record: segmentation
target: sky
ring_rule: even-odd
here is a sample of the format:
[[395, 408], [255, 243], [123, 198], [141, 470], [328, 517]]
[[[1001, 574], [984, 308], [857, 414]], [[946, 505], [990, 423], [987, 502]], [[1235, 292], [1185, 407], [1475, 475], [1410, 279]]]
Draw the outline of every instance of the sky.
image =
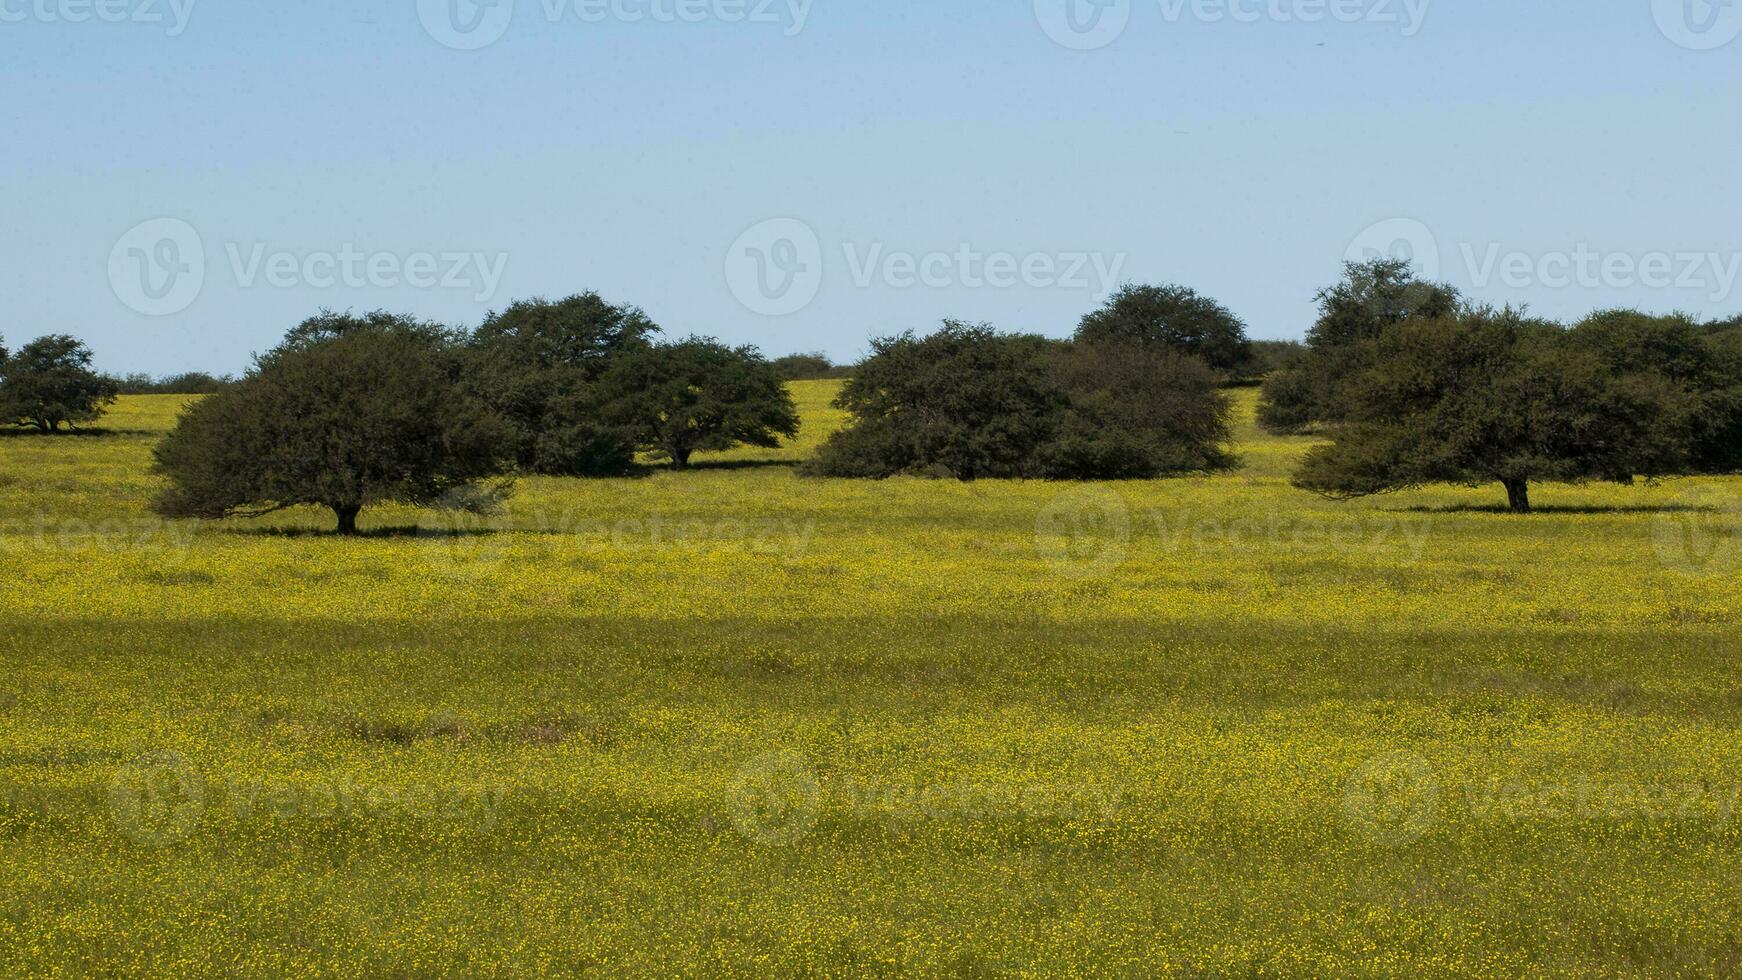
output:
[[1064, 337], [1122, 281], [1185, 284], [1226, 304], [1258, 338], [1300, 338], [1344, 259], [1394, 253], [1478, 299], [1567, 320], [1613, 305], [1717, 317], [1742, 313], [1742, 5], [1686, 0], [379, 0], [0, 0], [0, 333], [11, 347], [42, 333], [75, 333], [107, 372], [237, 372], [317, 309], [388, 309], [466, 327], [517, 299], [589, 291], [641, 307], [672, 336], [703, 334], [777, 354], [816, 350], [850, 361], [875, 337], [959, 319]]

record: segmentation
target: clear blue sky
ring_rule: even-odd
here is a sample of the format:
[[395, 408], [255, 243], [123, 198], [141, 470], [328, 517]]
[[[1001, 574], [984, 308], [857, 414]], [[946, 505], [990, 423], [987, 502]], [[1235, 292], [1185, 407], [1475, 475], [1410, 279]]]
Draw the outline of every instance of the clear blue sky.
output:
[[[929, 327], [947, 316], [1064, 336], [1100, 298], [1095, 264], [1064, 277], [1077, 254], [1124, 280], [1182, 282], [1223, 300], [1261, 337], [1298, 337], [1312, 320], [1312, 299], [1369, 225], [1401, 218], [1431, 234], [1442, 276], [1478, 297], [1564, 318], [1610, 304], [1728, 316], [1742, 310], [1742, 289], [1721, 271], [1742, 253], [1742, 38], [1700, 51], [1742, 30], [1742, 10], [1663, 0], [1434, 0], [1411, 37], [1405, 0], [1352, 0], [1366, 20], [1299, 22], [1315, 0], [1239, 0], [1253, 17], [1212, 19], [1181, 0], [1109, 0], [1109, 10], [1078, 9], [1079, 24], [1126, 25], [1102, 47], [1074, 51], [1047, 33], [1062, 22], [1035, 0], [813, 0], [800, 26], [788, 0], [768, 5], [769, 22], [725, 22], [764, 1], [693, 0], [700, 23], [661, 18], [678, 0], [616, 0], [552, 21], [553, 0], [514, 0], [500, 40], [472, 51], [445, 46], [432, 35], [475, 12], [420, 0], [197, 1], [178, 34], [176, 0], [96, 0], [124, 22], [66, 22], [84, 0], [0, 0], [0, 160], [6, 180], [0, 244], [0, 330], [11, 344], [51, 331], [86, 337], [107, 371], [238, 370], [316, 307], [391, 308], [464, 325], [515, 298], [592, 290], [641, 305], [672, 334], [703, 333], [781, 353], [814, 349], [850, 359], [875, 335]], [[782, 317], [740, 299], [757, 248], [773, 283], [811, 256], [743, 232], [771, 219], [796, 219], [817, 235], [815, 297]], [[173, 293], [162, 269], [192, 266], [139, 224], [164, 217], [196, 230], [205, 258], [192, 295]], [[960, 248], [1039, 265], [998, 287], [954, 264]], [[386, 265], [349, 283], [320, 259], [349, 251]], [[477, 253], [501, 274], [492, 291], [476, 264], [453, 271], [444, 253]], [[436, 258], [435, 285], [405, 281], [420, 252]], [[940, 252], [922, 283], [899, 263]], [[290, 261], [272, 284], [265, 265], [280, 252]], [[476, 10], [487, 33], [504, 7]], [[1665, 15], [1709, 30], [1662, 28]]]

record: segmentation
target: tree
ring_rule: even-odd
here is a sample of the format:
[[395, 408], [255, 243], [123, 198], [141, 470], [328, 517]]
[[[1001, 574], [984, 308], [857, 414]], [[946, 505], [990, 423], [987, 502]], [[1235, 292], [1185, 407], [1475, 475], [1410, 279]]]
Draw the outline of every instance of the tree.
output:
[[1307, 336], [1306, 349], [1296, 362], [1268, 376], [1261, 395], [1257, 419], [1266, 430], [1276, 434], [1300, 434], [1317, 424], [1336, 423], [1342, 416], [1341, 396], [1344, 379], [1366, 367], [1371, 342], [1392, 325], [1416, 319], [1438, 319], [1453, 316], [1459, 309], [1459, 295], [1453, 287], [1417, 280], [1408, 262], [1394, 259], [1380, 259], [1362, 263], [1345, 263], [1343, 279], [1315, 296], [1321, 313]]
[[30, 342], [8, 357], [0, 347], [0, 422], [33, 426], [43, 432], [58, 432], [63, 425], [73, 426], [98, 419], [117, 396], [119, 383], [90, 369], [93, 354], [84, 343], [68, 335], [49, 335]]
[[491, 313], [471, 338], [467, 384], [513, 428], [514, 459], [521, 468], [548, 474], [593, 475], [621, 472], [632, 466], [634, 449], [631, 431], [601, 422], [606, 410], [593, 388], [618, 356], [646, 350], [659, 328], [637, 307], [609, 303], [592, 291], [554, 302], [541, 299], [517, 302], [498, 313]]
[[1611, 371], [1624, 375], [1654, 374], [1678, 389], [1697, 403], [1691, 422], [1692, 457], [1688, 469], [1700, 473], [1732, 473], [1742, 470], [1742, 338], [1722, 324], [1702, 326], [1685, 315], [1654, 316], [1634, 310], [1610, 310], [1594, 313], [1575, 325], [1568, 337], [1576, 347], [1595, 353]]
[[1559, 325], [1529, 320], [1511, 310], [1469, 309], [1455, 317], [1405, 319], [1389, 326], [1372, 342], [1370, 364], [1346, 380], [1343, 423], [1334, 430], [1334, 442], [1310, 450], [1293, 479], [1296, 486], [1340, 499], [1390, 492], [1443, 482], [1475, 486], [1496, 481], [1505, 487], [1512, 512], [1530, 511], [1529, 483], [1605, 481], [1630, 484], [1636, 477], [1681, 473], [1689, 464], [1692, 398], [1655, 372], [1617, 374], [1594, 352], [1573, 342]]
[[1244, 323], [1220, 303], [1183, 286], [1125, 284], [1100, 309], [1083, 316], [1075, 335], [1077, 343], [1090, 345], [1105, 344], [1131, 348], [1156, 348], [1198, 357], [1214, 369], [1232, 377], [1248, 373], [1255, 366]]
[[835, 402], [854, 417], [850, 426], [833, 434], [804, 470], [811, 475], [874, 478], [906, 474], [942, 476], [965, 480], [1012, 477], [1091, 479], [1144, 477], [1221, 465], [1227, 458], [1219, 446], [1227, 437], [1227, 402], [1217, 389], [1215, 374], [1199, 360], [1155, 347], [1066, 344], [1031, 335], [1001, 333], [988, 326], [946, 321], [941, 329], [922, 339], [910, 332], [873, 341], [873, 355], [858, 366]]
[[1705, 472], [1732, 474], [1742, 472], [1742, 322], [1734, 326], [1709, 328], [1704, 339], [1713, 352], [1713, 383], [1707, 388], [1701, 411], [1702, 432], [1698, 437]]
[[190, 405], [154, 452], [156, 468], [170, 483], [153, 505], [163, 516], [214, 519], [229, 516], [258, 516], [301, 504], [332, 509], [339, 534], [355, 534], [361, 509], [384, 502], [488, 509], [497, 493], [476, 483], [509, 465], [508, 429], [459, 383], [461, 361], [452, 332], [408, 318], [378, 313], [359, 318], [323, 312], [292, 331], [281, 346], [262, 356], [239, 382]]
[[904, 473], [924, 473], [964, 479], [1039, 475], [1035, 457], [1039, 447], [1055, 435], [1068, 401], [1050, 373], [1044, 357], [1058, 345], [1039, 336], [998, 333], [990, 325], [945, 321], [940, 330], [922, 339], [911, 332], [872, 341], [872, 355], [861, 363], [834, 403], [854, 416], [851, 426], [832, 434], [805, 470], [813, 475], [882, 478]]
[[779, 373], [752, 347], [730, 348], [710, 338], [693, 337], [676, 343], [659, 344], [621, 355], [600, 380], [598, 402], [603, 420], [629, 425], [640, 445], [670, 460], [676, 469], [688, 468], [693, 452], [726, 450], [740, 444], [772, 448], [780, 446], [780, 438], [797, 436], [799, 415]]
[[1231, 402], [1220, 389], [1218, 374], [1198, 358], [1155, 348], [1074, 344], [1053, 354], [1049, 359], [1056, 380], [1069, 402], [1060, 430], [1038, 453], [1042, 474], [1053, 479], [1142, 479], [1169, 473], [1208, 471], [1232, 466], [1236, 459], [1221, 447], [1231, 438]]

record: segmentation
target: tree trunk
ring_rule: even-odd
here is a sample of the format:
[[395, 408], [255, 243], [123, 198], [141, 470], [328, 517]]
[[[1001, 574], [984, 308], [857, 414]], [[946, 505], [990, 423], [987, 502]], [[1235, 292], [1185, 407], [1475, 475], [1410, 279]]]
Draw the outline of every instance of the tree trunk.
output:
[[1509, 496], [1509, 508], [1512, 513], [1522, 514], [1531, 512], [1527, 480], [1522, 479], [1511, 479], [1502, 481]]
[[675, 449], [670, 452], [673, 462], [674, 469], [686, 469], [689, 467], [692, 450], [686, 449]]
[[333, 505], [333, 510], [337, 518], [337, 534], [351, 536], [358, 534], [357, 519], [361, 507], [357, 505]]

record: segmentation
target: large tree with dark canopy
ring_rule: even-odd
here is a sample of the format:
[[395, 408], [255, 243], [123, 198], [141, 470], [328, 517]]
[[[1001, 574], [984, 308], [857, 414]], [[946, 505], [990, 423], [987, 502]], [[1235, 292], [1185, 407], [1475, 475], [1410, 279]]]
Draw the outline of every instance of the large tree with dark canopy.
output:
[[910, 332], [872, 340], [872, 356], [861, 362], [834, 402], [854, 418], [848, 427], [832, 434], [805, 470], [813, 475], [882, 478], [904, 473], [923, 473], [964, 479], [1039, 475], [1035, 455], [1056, 433], [1069, 401], [1048, 368], [1047, 354], [1057, 345], [1039, 336], [1000, 333], [988, 325], [946, 321], [940, 329], [923, 339]]
[[1083, 316], [1074, 338], [1080, 344], [1166, 351], [1196, 357], [1215, 370], [1231, 377], [1246, 374], [1256, 365], [1243, 322], [1219, 302], [1184, 286], [1126, 284], [1111, 296], [1103, 307]]
[[1197, 359], [1152, 346], [1066, 344], [1031, 335], [1000, 333], [989, 326], [949, 321], [924, 339], [910, 332], [873, 341], [873, 355], [858, 366], [835, 403], [853, 416], [850, 426], [832, 435], [805, 471], [813, 475], [876, 478], [907, 474], [973, 479], [1011, 477], [1074, 479], [1136, 478], [1219, 467], [1230, 459], [1221, 447], [1228, 434], [1228, 404], [1211, 369]]
[[0, 344], [0, 423], [31, 426], [45, 433], [97, 420], [117, 396], [118, 382], [91, 369], [92, 353], [84, 343], [68, 335], [50, 335], [35, 339], [10, 356]]
[[1037, 455], [1042, 475], [1055, 479], [1140, 479], [1175, 473], [1207, 471], [1231, 467], [1237, 460], [1222, 447], [1231, 437], [1231, 402], [1220, 390], [1221, 375], [1197, 358], [1154, 348], [1079, 344], [1057, 346], [1046, 358], [1056, 384], [1064, 393], [1067, 407], [1058, 429]]
[[678, 342], [657, 344], [618, 356], [600, 379], [595, 400], [603, 423], [626, 428], [640, 447], [670, 461], [675, 468], [687, 468], [695, 451], [723, 451], [742, 444], [775, 449], [783, 437], [795, 437], [800, 419], [780, 372], [753, 347], [728, 347], [711, 338], [693, 337]]
[[1512, 512], [1529, 512], [1531, 482], [1631, 482], [1636, 478], [1677, 474], [1697, 467], [1692, 425], [1699, 398], [1654, 369], [1616, 370], [1598, 352], [1554, 324], [1527, 319], [1515, 311], [1466, 309], [1456, 316], [1399, 320], [1366, 344], [1366, 366], [1345, 379], [1341, 421], [1333, 430], [1334, 442], [1311, 449], [1294, 477], [1297, 486], [1336, 498], [1352, 498], [1445, 482], [1473, 486], [1497, 482], [1505, 488]]
[[355, 534], [360, 510], [382, 502], [488, 509], [500, 489], [478, 484], [512, 463], [508, 428], [460, 383], [462, 359], [455, 334], [440, 327], [381, 312], [361, 317], [326, 312], [293, 329], [281, 346], [262, 356], [239, 382], [190, 405], [155, 451], [156, 468], [170, 483], [154, 504], [158, 513], [174, 517], [258, 516], [292, 506], [315, 505], [332, 509], [340, 534]]
[[1263, 388], [1257, 419], [1266, 430], [1278, 434], [1299, 434], [1320, 424], [1335, 423], [1344, 416], [1343, 389], [1345, 379], [1365, 369], [1372, 342], [1389, 326], [1415, 319], [1440, 319], [1456, 314], [1459, 304], [1458, 292], [1450, 286], [1417, 280], [1408, 262], [1392, 259], [1380, 259], [1362, 263], [1346, 263], [1342, 280], [1318, 293], [1319, 318], [1309, 330], [1304, 352], [1285, 369], [1271, 373]]
[[1656, 374], [1691, 398], [1695, 406], [1691, 420], [1691, 454], [1687, 467], [1691, 472], [1724, 474], [1742, 471], [1742, 334], [1723, 324], [1701, 325], [1685, 315], [1656, 316], [1625, 309], [1596, 312], [1578, 323], [1568, 334], [1574, 347], [1594, 352], [1610, 370], [1622, 375]]
[[472, 335], [467, 385], [511, 426], [513, 455], [519, 467], [535, 472], [564, 475], [606, 475], [624, 472], [634, 465], [633, 431], [608, 419], [612, 414], [595, 387], [617, 357], [646, 350], [659, 328], [637, 307], [610, 303], [591, 291], [553, 302], [541, 299], [516, 302], [501, 312], [492, 312]]

